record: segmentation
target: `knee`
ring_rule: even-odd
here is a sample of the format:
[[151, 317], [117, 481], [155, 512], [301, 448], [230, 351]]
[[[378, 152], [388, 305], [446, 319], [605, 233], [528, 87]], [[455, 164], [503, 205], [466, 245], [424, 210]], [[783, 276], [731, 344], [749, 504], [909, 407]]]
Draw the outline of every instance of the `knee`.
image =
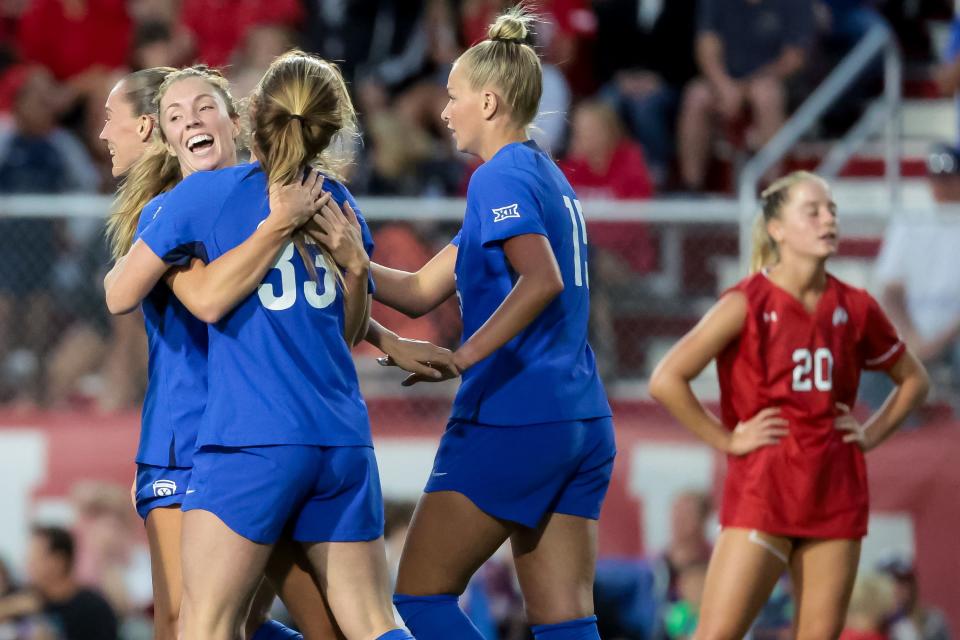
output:
[[572, 620], [577, 620], [594, 615], [594, 608], [591, 589], [573, 591], [566, 593], [554, 593], [546, 597], [529, 596], [524, 594], [526, 614], [528, 621], [532, 624], [556, 624]]
[[159, 601], [155, 603], [154, 614], [154, 640], [177, 640], [178, 625], [180, 621], [180, 612], [178, 606], [159, 606]]

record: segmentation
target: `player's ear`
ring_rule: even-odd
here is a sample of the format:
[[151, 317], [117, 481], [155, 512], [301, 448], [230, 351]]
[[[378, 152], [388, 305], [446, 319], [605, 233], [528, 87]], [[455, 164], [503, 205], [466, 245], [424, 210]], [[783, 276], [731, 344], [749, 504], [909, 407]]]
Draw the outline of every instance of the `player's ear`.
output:
[[779, 218], [774, 217], [766, 223], [767, 232], [776, 244], [782, 242], [784, 233], [783, 225]]
[[141, 115], [138, 119], [137, 133], [141, 141], [145, 143], [149, 140], [152, 134], [154, 126], [154, 122], [152, 117], [148, 115]]
[[492, 91], [484, 90], [481, 95], [481, 107], [483, 116], [485, 120], [491, 120], [497, 113], [500, 106], [500, 99], [498, 95]]

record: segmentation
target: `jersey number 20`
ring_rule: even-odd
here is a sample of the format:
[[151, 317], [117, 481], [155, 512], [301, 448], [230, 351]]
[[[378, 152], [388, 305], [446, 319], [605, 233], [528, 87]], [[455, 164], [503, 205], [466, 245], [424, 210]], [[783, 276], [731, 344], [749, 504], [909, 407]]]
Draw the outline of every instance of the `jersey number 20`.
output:
[[832, 387], [833, 356], [828, 348], [819, 348], [812, 352], [808, 349], [803, 348], [793, 351], [793, 361], [796, 365], [793, 370], [792, 390], [800, 392], [810, 392], [814, 387], [819, 391], [830, 391]]
[[586, 228], [580, 201], [576, 199], [572, 200], [564, 194], [563, 199], [569, 212], [572, 225], [572, 234], [574, 258], [574, 277], [575, 285], [579, 287], [586, 285], [589, 289], [589, 278], [585, 256], [581, 258], [581, 237], [583, 247], [587, 246], [587, 237]]
[[[292, 307], [296, 301], [299, 287], [296, 278], [296, 271], [292, 262], [295, 252], [295, 246], [291, 241], [285, 247], [272, 269], [280, 271], [280, 296], [276, 295], [274, 284], [264, 283], [258, 287], [258, 295], [261, 302], [267, 309], [274, 311], [281, 311]], [[317, 283], [309, 279], [303, 283], [303, 290], [304, 298], [310, 306], [319, 309], [329, 306], [334, 300], [336, 296], [336, 289], [333, 277], [328, 269], [323, 256], [318, 253], [315, 259], [318, 275], [322, 272], [323, 284], [323, 293], [319, 295]]]

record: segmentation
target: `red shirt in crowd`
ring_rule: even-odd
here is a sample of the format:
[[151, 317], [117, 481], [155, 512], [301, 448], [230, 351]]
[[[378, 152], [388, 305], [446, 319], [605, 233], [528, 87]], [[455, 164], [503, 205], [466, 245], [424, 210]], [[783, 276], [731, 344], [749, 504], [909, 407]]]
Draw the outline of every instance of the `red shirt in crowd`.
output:
[[125, 66], [131, 45], [132, 28], [124, 0], [77, 0], [71, 3], [60, 0], [32, 0], [20, 20], [17, 37], [20, 55], [25, 61], [40, 63], [49, 69], [58, 80], [67, 80], [97, 65], [112, 69]]
[[248, 29], [253, 26], [263, 24], [275, 24], [294, 28], [303, 20], [303, 9], [298, 0], [273, 0], [267, 3], [260, 0], [186, 0], [182, 7], [181, 21], [194, 35], [198, 61], [214, 67], [221, 67], [229, 63], [234, 50], [240, 46]]
[[[640, 146], [626, 138], [616, 148], [604, 172], [596, 172], [584, 158], [569, 157], [558, 163], [581, 201], [593, 198], [608, 199], [645, 199], [653, 196], [653, 186]], [[656, 261], [656, 252], [647, 225], [639, 223], [601, 222], [588, 222], [589, 244], [603, 248], [619, 256], [637, 273], [644, 273], [653, 269]], [[589, 207], [584, 211], [589, 221]]]

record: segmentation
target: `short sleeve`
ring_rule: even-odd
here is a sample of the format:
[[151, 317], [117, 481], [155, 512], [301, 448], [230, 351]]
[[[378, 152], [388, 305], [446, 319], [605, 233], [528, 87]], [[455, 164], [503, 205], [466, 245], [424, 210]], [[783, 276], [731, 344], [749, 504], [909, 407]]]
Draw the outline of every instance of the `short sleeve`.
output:
[[468, 191], [468, 209], [472, 209], [479, 215], [481, 244], [485, 246], [502, 242], [519, 235], [534, 234], [547, 236], [542, 209], [535, 190], [535, 178], [526, 171], [515, 170], [508, 173], [502, 170], [486, 171], [481, 170], [474, 173]]
[[868, 296], [867, 307], [859, 345], [859, 354], [862, 368], [870, 370], [887, 370], [895, 364], [906, 348], [893, 325], [873, 297]]
[[454, 246], [459, 248], [462, 232], [462, 227], [452, 239], [451, 238], [450, 244]]
[[[325, 183], [328, 185], [328, 189], [334, 197], [338, 196], [342, 196], [342, 201], [338, 202], [342, 206], [344, 202], [349, 203], [351, 207], [356, 215], [361, 231], [361, 237], [364, 248], [369, 258], [372, 259], [374, 251], [375, 245], [372, 234], [359, 206], [353, 196], [343, 185], [332, 181]], [[368, 278], [368, 293], [373, 294], [375, 291], [375, 286], [371, 269]]]
[[173, 265], [187, 264], [195, 257], [207, 261], [205, 242], [233, 186], [226, 178], [227, 174], [217, 171], [194, 173], [168, 193], [152, 215], [152, 219], [143, 230], [140, 237], [154, 253], [166, 262]]
[[[361, 229], [361, 233], [363, 245], [368, 257], [372, 260], [375, 245], [371, 232], [365, 220], [359, 210], [355, 205], [351, 204], [357, 216]], [[368, 293], [371, 294], [375, 293], [375, 287], [372, 270], [368, 274]]]

